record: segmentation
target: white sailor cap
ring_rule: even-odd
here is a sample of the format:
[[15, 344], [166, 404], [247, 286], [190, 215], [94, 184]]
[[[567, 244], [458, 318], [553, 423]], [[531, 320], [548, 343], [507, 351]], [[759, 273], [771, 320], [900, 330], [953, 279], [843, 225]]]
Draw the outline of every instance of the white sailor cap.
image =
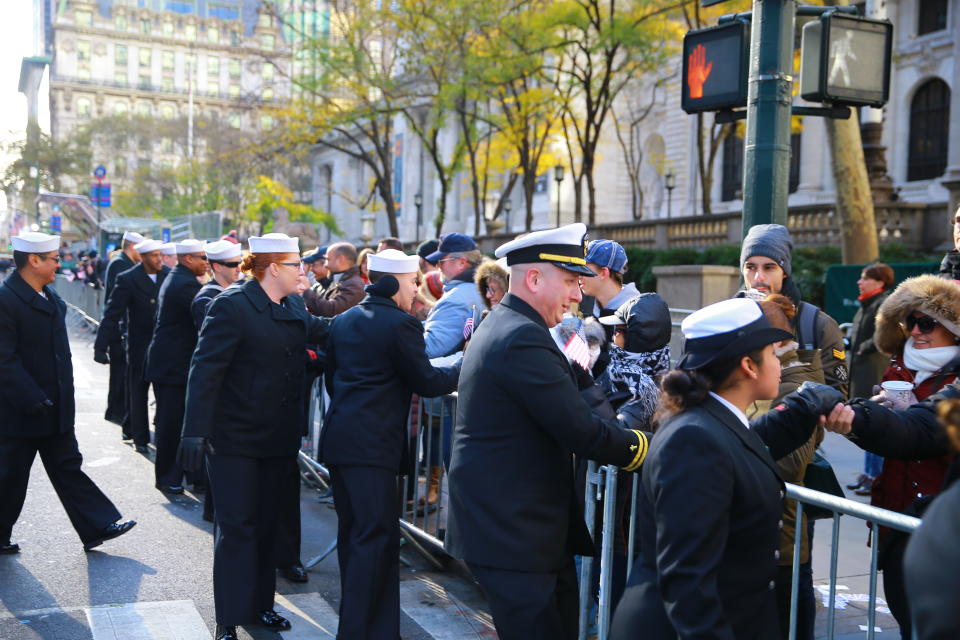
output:
[[134, 249], [139, 253], [142, 254], [154, 251], [162, 250], [163, 245], [162, 241], [150, 239], [146, 239], [134, 245]]
[[139, 233], [131, 231], [125, 231], [122, 237], [122, 242], [131, 242], [135, 244], [141, 242], [145, 239], [144, 236]]
[[225, 240], [220, 240], [205, 244], [205, 250], [209, 260], [228, 260], [232, 258], [239, 258], [241, 255], [241, 245], [236, 243]]
[[715, 303], [696, 311], [685, 318], [680, 325], [684, 339], [683, 354], [677, 368], [688, 369], [700, 369], [714, 362], [729, 360], [776, 342], [793, 339], [793, 335], [789, 332], [772, 326], [758, 303], [746, 298], [736, 298]]
[[414, 273], [419, 270], [419, 256], [415, 255], [408, 255], [396, 249], [387, 249], [380, 252], [368, 255], [367, 262], [369, 270], [378, 272], [395, 274]]
[[186, 239], [178, 242], [176, 245], [176, 254], [187, 254], [200, 253], [204, 251], [204, 244], [202, 241], [195, 239]]
[[177, 243], [173, 242], [167, 242], [162, 245], [161, 250], [162, 255], [174, 255], [177, 253], [176, 248]]
[[261, 237], [251, 236], [248, 240], [250, 250], [252, 254], [267, 253], [295, 253], [299, 254], [299, 242], [298, 238], [289, 236], [283, 233], [268, 233]]
[[59, 249], [60, 243], [60, 236], [31, 231], [25, 231], [12, 238], [12, 244], [15, 251], [27, 253], [45, 253]]
[[523, 264], [547, 262], [559, 267], [582, 275], [591, 276], [596, 275], [586, 266], [584, 241], [587, 230], [583, 223], [574, 223], [563, 227], [530, 233], [498, 247], [495, 252], [497, 258], [506, 257], [508, 266]]

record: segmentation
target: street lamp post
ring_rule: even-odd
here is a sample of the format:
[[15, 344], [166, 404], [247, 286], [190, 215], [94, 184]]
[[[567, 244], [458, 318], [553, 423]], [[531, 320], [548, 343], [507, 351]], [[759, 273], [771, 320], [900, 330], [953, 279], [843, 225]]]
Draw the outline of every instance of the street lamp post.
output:
[[560, 208], [561, 202], [560, 193], [561, 184], [564, 178], [564, 167], [559, 164], [554, 167], [554, 179], [557, 184], [557, 199], [556, 222], [556, 226], [560, 227]]
[[668, 192], [668, 219], [672, 217], [672, 192], [676, 185], [676, 179], [672, 171], [668, 171], [664, 177], [665, 179], [665, 187]]
[[35, 180], [35, 206], [36, 224], [40, 225], [40, 177], [39, 164], [29, 166], [29, 177]]
[[505, 226], [506, 232], [510, 233], [510, 215], [512, 208], [512, 202], [509, 198], [504, 202], [503, 206], [505, 213]]
[[414, 200], [417, 211], [417, 223], [416, 237], [419, 242], [420, 236], [422, 225], [422, 206], [423, 202], [422, 195], [419, 191], [415, 195]]

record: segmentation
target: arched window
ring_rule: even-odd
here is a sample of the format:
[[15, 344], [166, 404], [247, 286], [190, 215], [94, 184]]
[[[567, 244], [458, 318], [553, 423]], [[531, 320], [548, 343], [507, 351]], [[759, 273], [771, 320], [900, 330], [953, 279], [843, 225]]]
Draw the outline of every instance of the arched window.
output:
[[939, 79], [933, 79], [920, 86], [911, 102], [907, 181], [913, 181], [930, 179], [942, 176], [946, 168], [949, 133], [950, 89], [946, 83]]

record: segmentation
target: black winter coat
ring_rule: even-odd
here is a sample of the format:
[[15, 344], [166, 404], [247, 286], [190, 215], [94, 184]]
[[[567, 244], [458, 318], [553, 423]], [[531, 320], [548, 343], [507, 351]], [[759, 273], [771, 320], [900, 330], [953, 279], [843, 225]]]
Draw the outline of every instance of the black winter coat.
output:
[[126, 325], [127, 336], [126, 345], [128, 362], [142, 367], [153, 334], [159, 290], [170, 270], [166, 265], [157, 274], [157, 283], [153, 282], [145, 271], [141, 263], [119, 275], [108, 299], [97, 335], [94, 347], [95, 351], [107, 351], [110, 344], [119, 339], [121, 323]]
[[884, 291], [861, 302], [861, 308], [855, 313], [850, 331], [849, 361], [850, 365], [850, 398], [871, 397], [873, 386], [880, 384], [884, 372], [890, 361], [889, 357], [878, 351], [873, 339], [876, 327], [876, 315], [880, 306], [889, 296], [889, 291]]
[[[70, 432], [74, 427], [75, 406], [72, 358], [65, 323], [66, 305], [49, 285], [44, 287], [45, 299], [23, 280], [17, 272], [12, 272], [0, 286], [0, 437], [40, 437]], [[45, 399], [53, 402], [52, 407], [34, 411]]]
[[191, 310], [192, 301], [201, 287], [196, 277], [186, 266], [178, 265], [169, 273], [159, 292], [157, 317], [152, 340], [148, 352], [145, 371], [145, 379], [150, 382], [172, 385], [186, 385], [192, 355], [197, 342], [197, 332]]
[[775, 583], [778, 567], [784, 485], [774, 460], [789, 453], [808, 440], [819, 418], [787, 397], [784, 401], [792, 411], [770, 411], [747, 427], [714, 397], [669, 419], [654, 435], [643, 469], [638, 527], [641, 546], [624, 596], [619, 603], [611, 637], [620, 640], [638, 635], [651, 640], [674, 640], [678, 638], [767, 640], [779, 637]]
[[195, 328], [199, 332], [209, 307], [213, 299], [223, 292], [224, 288], [215, 281], [210, 281], [199, 289], [191, 303], [191, 312]]
[[284, 306], [272, 302], [256, 279], [250, 279], [239, 287], [231, 287], [212, 301], [191, 362], [187, 386], [186, 409], [182, 435], [209, 438], [217, 454], [252, 457], [296, 456], [299, 449], [305, 406], [304, 399], [305, 343], [326, 343], [330, 319], [314, 317], [307, 312], [301, 297], [292, 295], [283, 300]]
[[326, 383], [331, 400], [320, 445], [320, 459], [329, 464], [381, 467], [395, 472], [399, 471], [407, 441], [407, 428], [412, 393], [431, 398], [452, 392], [456, 388], [460, 366], [433, 367], [426, 355], [422, 324], [409, 314], [401, 310], [392, 299], [369, 294], [356, 306], [334, 317], [326, 350]]
[[646, 436], [595, 416], [578, 392], [574, 372], [554, 341], [542, 317], [527, 303], [509, 293], [488, 315], [473, 336], [463, 362], [450, 469], [450, 505], [447, 546], [451, 554], [479, 565], [516, 571], [555, 572], [572, 563], [574, 554], [593, 555], [594, 546], [587, 530], [580, 501], [576, 500], [572, 454], [633, 469], [642, 461], [647, 449]]
[[109, 261], [106, 268], [104, 278], [105, 285], [104, 292], [104, 300], [108, 299], [111, 293], [116, 280], [119, 274], [135, 266], [137, 264], [124, 253], [121, 253]]

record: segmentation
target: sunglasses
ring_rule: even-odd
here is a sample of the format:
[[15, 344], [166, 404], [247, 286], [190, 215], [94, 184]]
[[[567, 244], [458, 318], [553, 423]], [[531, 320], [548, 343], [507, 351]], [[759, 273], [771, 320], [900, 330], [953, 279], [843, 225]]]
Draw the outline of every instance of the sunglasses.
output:
[[212, 263], [219, 264], [229, 268], [235, 268], [239, 267], [241, 263], [238, 261], [231, 261], [211, 260]]
[[908, 316], [903, 324], [907, 332], [911, 332], [916, 326], [922, 334], [927, 334], [934, 330], [934, 328], [940, 324], [938, 321], [928, 316], [922, 316], [918, 317], [912, 316]]

